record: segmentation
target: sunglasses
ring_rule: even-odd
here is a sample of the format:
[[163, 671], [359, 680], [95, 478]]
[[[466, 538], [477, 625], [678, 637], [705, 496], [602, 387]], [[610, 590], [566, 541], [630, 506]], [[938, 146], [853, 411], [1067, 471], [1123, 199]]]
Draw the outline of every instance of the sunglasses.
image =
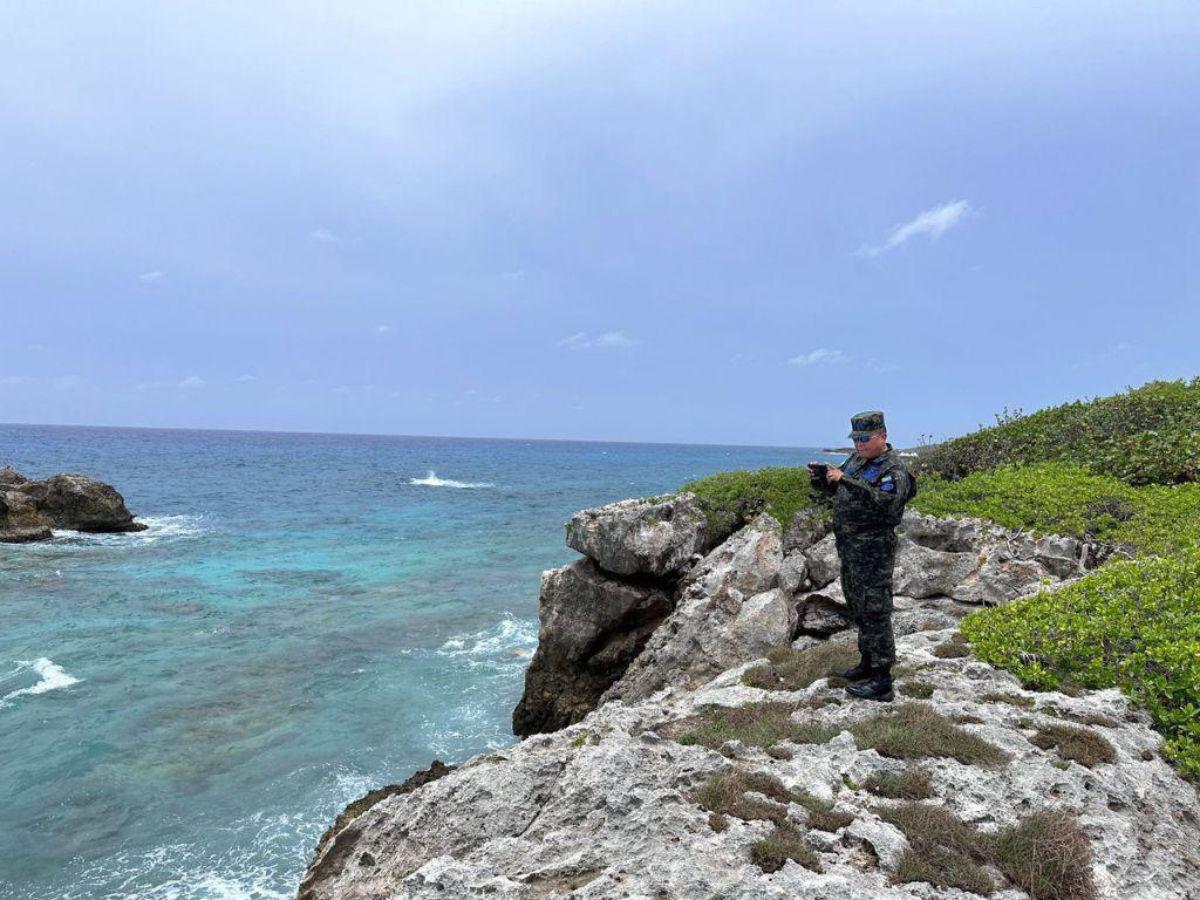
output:
[[856, 434], [852, 436], [852, 440], [856, 443], [864, 443], [868, 442], [872, 439], [873, 435], [871, 434]]

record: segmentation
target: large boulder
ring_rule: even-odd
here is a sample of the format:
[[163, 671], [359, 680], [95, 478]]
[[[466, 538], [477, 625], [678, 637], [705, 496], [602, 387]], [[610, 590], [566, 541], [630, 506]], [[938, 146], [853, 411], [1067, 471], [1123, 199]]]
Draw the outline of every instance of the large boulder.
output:
[[693, 493], [684, 493], [660, 498], [627, 500], [575, 513], [566, 524], [566, 542], [568, 546], [586, 555], [607, 571], [619, 575], [646, 575], [654, 577], [675, 577], [688, 566], [694, 554], [703, 550], [707, 521]]
[[59, 474], [40, 481], [24, 479], [9, 469], [9, 493], [16, 492], [23, 494], [54, 528], [100, 533], [145, 531], [146, 525], [136, 522], [126, 506], [123, 496], [111, 486], [79, 474]]
[[931, 548], [914, 542], [904, 535], [898, 540], [893, 575], [894, 592], [922, 599], [934, 596], [951, 596], [958, 585], [969, 577], [979, 565], [977, 552], [957, 552]]
[[626, 669], [655, 628], [672, 609], [672, 599], [655, 585], [627, 583], [605, 573], [589, 558], [542, 574], [539, 608], [540, 626], [538, 647], [526, 673], [524, 694], [513, 713], [513, 730], [518, 736], [556, 730], [579, 720], [594, 708], [601, 695]]
[[601, 701], [642, 699], [668, 686], [693, 687], [724, 669], [761, 656], [767, 648], [790, 641], [796, 626], [796, 606], [791, 596], [777, 587], [782, 563], [781, 528], [772, 517], [762, 514], [696, 564], [682, 585], [676, 608], [655, 632], [623, 677], [602, 696]]
[[808, 578], [812, 588], [817, 589], [824, 587], [840, 576], [840, 560], [837, 550], [834, 535], [830, 533], [804, 551], [807, 567]]
[[783, 547], [785, 554], [806, 550], [829, 533], [832, 527], [828, 514], [814, 507], [806, 507], [797, 511], [783, 536]]

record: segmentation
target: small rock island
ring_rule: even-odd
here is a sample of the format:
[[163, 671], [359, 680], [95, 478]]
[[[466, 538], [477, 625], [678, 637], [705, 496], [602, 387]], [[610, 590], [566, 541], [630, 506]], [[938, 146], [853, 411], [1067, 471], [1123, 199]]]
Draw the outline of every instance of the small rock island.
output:
[[34, 480], [22, 475], [9, 466], [0, 468], [0, 543], [21, 543], [48, 540], [52, 537], [52, 528], [93, 533], [118, 533], [144, 531], [147, 526], [134, 520], [121, 494], [110, 485], [79, 474], [60, 473], [41, 480]]

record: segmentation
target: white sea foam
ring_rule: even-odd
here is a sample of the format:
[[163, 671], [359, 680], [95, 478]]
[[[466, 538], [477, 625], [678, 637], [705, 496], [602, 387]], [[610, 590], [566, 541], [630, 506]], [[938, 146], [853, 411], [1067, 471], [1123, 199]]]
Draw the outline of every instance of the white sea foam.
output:
[[450, 656], [529, 658], [538, 641], [538, 624], [536, 620], [520, 619], [507, 616], [493, 627], [469, 634], [454, 636], [446, 640], [437, 653]]
[[416, 485], [438, 487], [445, 487], [465, 489], [494, 487], [494, 484], [486, 482], [466, 482], [440, 478], [434, 470], [429, 470], [424, 478], [410, 478], [409, 485]]
[[151, 544], [161, 541], [173, 541], [196, 537], [208, 530], [203, 523], [204, 515], [167, 515], [163, 516], [137, 516], [136, 521], [147, 526], [144, 531], [121, 533], [88, 533], [55, 529], [53, 533], [55, 547], [111, 545], [133, 546]]
[[0, 707], [7, 705], [17, 697], [37, 695], [54, 690], [68, 687], [79, 682], [79, 679], [69, 674], [58, 665], [48, 658], [40, 658], [33, 661], [16, 661], [18, 669], [5, 676], [3, 680], [7, 680], [22, 672], [31, 670], [37, 674], [40, 680], [34, 685], [14, 690], [0, 698]]

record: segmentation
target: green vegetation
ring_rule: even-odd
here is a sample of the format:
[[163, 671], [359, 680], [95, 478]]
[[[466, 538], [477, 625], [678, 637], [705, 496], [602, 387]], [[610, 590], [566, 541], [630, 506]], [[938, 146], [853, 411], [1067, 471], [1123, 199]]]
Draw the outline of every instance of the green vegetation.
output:
[[930, 773], [926, 769], [916, 768], [908, 768], [899, 773], [879, 771], [871, 774], [862, 786], [868, 791], [885, 798], [911, 801], [929, 799], [935, 796], [932, 786]]
[[788, 859], [814, 871], [821, 871], [816, 853], [804, 844], [803, 833], [788, 823], [777, 823], [771, 835], [753, 844], [751, 848], [752, 861], [768, 874], [778, 871]]
[[983, 702], [1005, 703], [1009, 705], [1026, 709], [1032, 709], [1035, 704], [1033, 698], [1022, 695], [1004, 692], [989, 692], [982, 695], [979, 699]]
[[[859, 657], [855, 644], [849, 640], [839, 639], [797, 651], [787, 644], [771, 648], [767, 653], [768, 664], [749, 669], [742, 677], [743, 684], [768, 690], [791, 691], [803, 690], [818, 680], [829, 677], [832, 670], [848, 668], [856, 663]], [[844, 683], [839, 679], [831, 679], [830, 685]]]
[[989, 894], [996, 888], [982, 866], [993, 865], [1036, 900], [1094, 900], [1095, 888], [1092, 880], [1090, 848], [1076, 821], [1065, 812], [1041, 810], [994, 834], [983, 833], [965, 823], [944, 808], [916, 803], [905, 803], [878, 810], [880, 816], [903, 831], [909, 844], [893, 878], [898, 882], [925, 881], [937, 887], [955, 887], [981, 894]]
[[1116, 562], [1071, 585], [999, 607], [983, 610], [965, 619], [962, 627], [980, 658], [1011, 671], [1029, 688], [1043, 690], [1060, 689], [1064, 683], [1095, 689], [1118, 686], [1148, 711], [1157, 730], [1165, 736], [1164, 753], [1192, 778], [1200, 778], [1200, 551], [1179, 556]]
[[1117, 759], [1114, 747], [1103, 737], [1090, 729], [1058, 724], [1040, 726], [1034, 737], [1030, 739], [1032, 743], [1042, 749], [1055, 748], [1059, 756], [1064, 760], [1074, 760], [1090, 769], [1100, 762], [1112, 763]]
[[722, 472], [684, 485], [680, 490], [694, 492], [708, 520], [709, 541], [719, 541], [739, 528], [759, 512], [769, 512], [787, 529], [798, 510], [815, 504], [817, 497], [811, 489], [806, 467], [769, 467], [753, 471], [742, 470]]
[[[776, 778], [768, 774], [734, 769], [731, 773], [715, 777], [703, 785], [692, 799], [705, 810], [724, 816], [733, 816], [747, 821], [756, 820], [770, 821], [779, 824], [786, 820], [788, 803], [797, 798]], [[760, 794], [771, 799], [765, 800], [748, 796], [748, 792]]]
[[1135, 488], [1110, 475], [1097, 475], [1075, 462], [1046, 462], [1021, 467], [1008, 466], [969, 475], [958, 482], [934, 478], [924, 479], [921, 492], [912, 502], [913, 509], [934, 516], [977, 516], [1006, 527], [1043, 534], [1064, 534], [1131, 546], [1140, 553], [1164, 555], [1195, 547], [1200, 539], [1200, 484], [1160, 485]]
[[698, 715], [676, 724], [675, 728], [682, 729], [675, 739], [685, 745], [699, 745], [718, 750], [728, 741], [737, 740], [746, 745], [767, 749], [784, 740], [799, 744], [825, 743], [839, 732], [837, 727], [814, 722], [795, 722], [790, 718], [796, 704], [772, 702], [730, 707], [708, 707]]
[[1196, 424], [1200, 419], [1200, 377], [1187, 381], [1155, 381], [1113, 396], [1066, 404], [1026, 415], [1006, 411], [997, 417], [997, 425], [922, 450], [919, 460], [919, 472], [955, 479], [1002, 465], [1039, 463], [1050, 460], [1082, 460], [1096, 473], [1114, 476], [1130, 484], [1167, 484], [1200, 481], [1200, 443], [1196, 439]]
[[902, 759], [937, 757], [952, 757], [965, 764], [1000, 765], [1008, 762], [1010, 756], [998, 748], [965, 731], [927, 705], [913, 702], [902, 704], [854, 724], [850, 729], [860, 749], [874, 748], [881, 756]]

